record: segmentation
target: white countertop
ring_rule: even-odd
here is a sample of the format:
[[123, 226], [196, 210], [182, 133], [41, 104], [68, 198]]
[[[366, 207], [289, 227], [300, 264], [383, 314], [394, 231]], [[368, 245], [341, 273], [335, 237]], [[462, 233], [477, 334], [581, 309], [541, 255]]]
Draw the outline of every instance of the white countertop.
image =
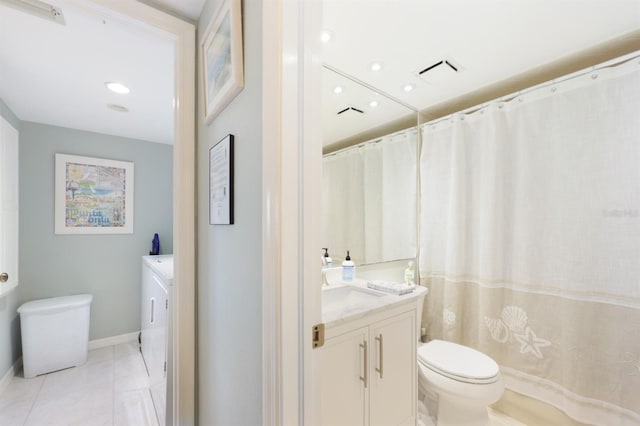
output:
[[[427, 295], [429, 289], [419, 285], [410, 293], [399, 295], [389, 293], [377, 292], [385, 294], [380, 297], [373, 299], [365, 304], [359, 303], [353, 305], [339, 306], [338, 309], [329, 309], [324, 306], [322, 308], [322, 321], [326, 327], [331, 327], [363, 317], [405, 304], [417, 303], [419, 298]], [[323, 292], [346, 286], [351, 286], [363, 288], [369, 291], [377, 291], [367, 288], [367, 280], [357, 279], [352, 283], [348, 283], [330, 284], [323, 287]]]

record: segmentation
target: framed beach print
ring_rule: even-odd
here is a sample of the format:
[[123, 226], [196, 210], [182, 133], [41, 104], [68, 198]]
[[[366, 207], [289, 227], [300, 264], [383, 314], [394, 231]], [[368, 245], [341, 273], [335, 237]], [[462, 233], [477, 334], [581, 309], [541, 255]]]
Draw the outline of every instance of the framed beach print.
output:
[[241, 0], [223, 0], [208, 26], [202, 40], [200, 49], [204, 94], [204, 112], [206, 124], [210, 123], [231, 101], [242, 89], [244, 84], [243, 73], [242, 21], [241, 14]]
[[210, 218], [209, 223], [213, 225], [234, 223], [234, 189], [233, 185], [234, 181], [234, 136], [230, 134], [210, 148], [209, 153], [209, 172], [210, 176], [209, 195], [210, 200], [209, 204]]
[[133, 234], [134, 163], [128, 162], [63, 154], [55, 153], [55, 234]]

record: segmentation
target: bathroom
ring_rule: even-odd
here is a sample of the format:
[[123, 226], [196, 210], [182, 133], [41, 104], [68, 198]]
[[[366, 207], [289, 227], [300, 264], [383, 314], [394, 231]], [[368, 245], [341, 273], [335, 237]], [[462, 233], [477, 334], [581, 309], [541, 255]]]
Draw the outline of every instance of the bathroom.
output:
[[[247, 120], [258, 122], [264, 117], [273, 118], [269, 100], [275, 89], [268, 84], [273, 68], [260, 69], [265, 57], [277, 53], [264, 46], [263, 42], [277, 33], [268, 21], [270, 10], [254, 2], [244, 1], [245, 39], [245, 87], [238, 97], [211, 126], [206, 126], [198, 106], [198, 158], [197, 162], [198, 208], [198, 350], [198, 414], [201, 424], [271, 424], [270, 410], [260, 407], [282, 407], [281, 419], [302, 416], [301, 406], [307, 407], [304, 413], [313, 412], [313, 402], [306, 397], [302, 404], [299, 382], [313, 383], [307, 363], [304, 368], [296, 354], [313, 355], [307, 343], [292, 343], [302, 331], [292, 325], [302, 323], [298, 300], [303, 300], [311, 324], [320, 319], [318, 301], [320, 295], [319, 248], [323, 246], [319, 236], [314, 236], [314, 230], [321, 227], [312, 212], [319, 211], [317, 200], [308, 200], [313, 226], [305, 227], [306, 241], [316, 241], [304, 250], [313, 268], [304, 269], [296, 262], [302, 242], [288, 239], [283, 246], [269, 245], [267, 215], [262, 212], [269, 199], [263, 178], [279, 167], [264, 166], [278, 163], [271, 155], [279, 149], [269, 144], [268, 130], [246, 125]], [[210, 144], [231, 131], [238, 139], [238, 159], [237, 178], [243, 189], [237, 200], [237, 221], [233, 227], [210, 227], [208, 223], [208, 196], [207, 155]], [[268, 319], [278, 293], [271, 284], [274, 265], [296, 278], [296, 283], [285, 282], [287, 300], [282, 300], [286, 329], [282, 331], [286, 368], [281, 377], [287, 390], [279, 401], [267, 377], [278, 377], [277, 368], [271, 369], [268, 355], [274, 351], [271, 331], [277, 327]], [[202, 32], [213, 15], [218, 2], [207, 0], [201, 14], [195, 14]], [[298, 184], [294, 164], [298, 164], [297, 153], [288, 152], [287, 165], [282, 167], [282, 174]], [[281, 225], [295, 236], [299, 229], [289, 205], [284, 205], [287, 218]], [[298, 277], [302, 275], [309, 284], [306, 293], [296, 293]], [[321, 152], [317, 149], [316, 165], [304, 170], [319, 171]], [[321, 193], [319, 175], [313, 180], [318, 182], [309, 193]], [[331, 252], [335, 262], [342, 262], [342, 254]], [[295, 376], [298, 372], [307, 372], [308, 380]], [[450, 113], [461, 110], [472, 105], [460, 105]], [[262, 374], [264, 387], [256, 386]], [[294, 127], [283, 126], [284, 131], [291, 132]], [[151, 241], [145, 236], [144, 250]], [[288, 187], [294, 198], [297, 189]], [[304, 334], [310, 333], [310, 327], [304, 326]], [[18, 301], [6, 299], [16, 307]], [[301, 423], [283, 421], [284, 425]], [[297, 114], [291, 114], [286, 117], [291, 120]]]
[[[638, 159], [637, 92], [638, 44], [616, 55], [616, 43], [585, 29], [600, 16], [585, 5], [561, 3], [549, 14], [533, 5], [525, 10], [499, 2], [458, 9], [455, 3], [430, 10], [426, 3], [395, 11], [376, 1], [365, 13], [356, 3], [323, 2], [323, 197], [322, 250], [328, 249], [332, 265], [323, 271], [323, 361], [321, 371], [334, 385], [321, 385], [323, 424], [406, 424], [483, 425], [488, 420], [473, 413], [472, 400], [483, 400], [491, 423], [496, 425], [543, 424], [638, 424], [638, 405], [625, 395], [637, 391], [637, 347], [626, 338], [637, 333], [637, 302], [637, 280], [624, 270], [637, 271], [636, 244], [625, 245], [623, 234], [637, 235], [637, 188], [634, 160], [609, 162], [601, 157], [597, 133], [610, 134], [611, 158], [629, 155]], [[386, 366], [402, 358], [397, 339], [382, 348], [391, 332], [381, 333], [379, 302], [363, 291], [386, 281], [400, 288], [408, 262], [415, 263], [416, 274], [428, 290], [416, 339], [454, 342], [480, 351], [478, 356], [453, 346], [428, 350], [431, 343], [418, 343], [419, 401], [416, 420], [409, 405], [403, 415], [399, 407], [413, 393], [396, 390], [395, 396], [384, 393], [382, 366], [384, 358], [385, 377], [400, 382], [403, 372]], [[569, 54], [559, 54], [564, 38], [554, 44], [542, 37], [532, 40], [533, 27], [545, 25], [549, 34], [558, 34], [569, 8], [575, 13], [571, 33], [586, 43]], [[350, 276], [351, 262], [342, 263], [348, 250], [361, 281], [357, 284], [364, 294], [342, 291]], [[354, 300], [347, 308], [332, 300], [339, 290]], [[472, 365], [469, 372], [456, 374], [458, 356]], [[351, 411], [343, 401], [363, 401], [364, 411]], [[610, 319], [608, 324], [589, 317], [595, 311]], [[594, 115], [600, 118], [587, 124], [575, 120]], [[432, 365], [444, 350], [444, 366]], [[358, 16], [366, 16], [366, 26], [354, 24]], [[371, 297], [371, 311], [365, 310], [365, 297]], [[371, 323], [362, 319], [363, 312], [371, 312]], [[583, 192], [582, 185], [591, 185], [594, 193]], [[508, 47], [498, 41], [508, 33]], [[625, 95], [615, 97], [616, 83]], [[617, 170], [602, 176], [597, 170]], [[491, 78], [480, 82], [485, 71]], [[356, 364], [358, 375], [348, 369]], [[344, 318], [335, 314], [344, 308]], [[388, 400], [388, 410], [379, 408]]]

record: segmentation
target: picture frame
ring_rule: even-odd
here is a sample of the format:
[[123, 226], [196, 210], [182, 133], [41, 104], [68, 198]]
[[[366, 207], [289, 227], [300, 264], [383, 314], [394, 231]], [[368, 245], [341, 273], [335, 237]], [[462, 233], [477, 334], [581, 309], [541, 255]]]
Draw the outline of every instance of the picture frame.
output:
[[134, 163], [130, 162], [72, 155], [55, 153], [54, 205], [54, 234], [132, 234], [134, 218]]
[[229, 225], [234, 223], [234, 136], [230, 133], [209, 149], [209, 223], [212, 225]]
[[200, 48], [200, 56], [202, 67], [204, 111], [205, 121], [208, 125], [233, 99], [242, 89], [244, 85], [243, 62], [241, 0], [222, 0], [212, 20], [205, 31]]

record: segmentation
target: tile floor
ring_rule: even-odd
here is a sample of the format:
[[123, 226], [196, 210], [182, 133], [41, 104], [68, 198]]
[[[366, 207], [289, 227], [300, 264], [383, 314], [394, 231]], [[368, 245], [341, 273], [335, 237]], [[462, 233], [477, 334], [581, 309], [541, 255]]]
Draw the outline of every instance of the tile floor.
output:
[[[148, 376], [137, 342], [132, 342], [89, 351], [88, 362], [82, 366], [43, 375], [30, 379], [23, 378], [21, 373], [13, 378], [9, 385], [0, 396], [0, 425], [7, 426], [159, 426], [150, 394]], [[523, 424], [503, 415], [499, 412], [489, 409], [491, 426], [523, 426]], [[421, 416], [418, 424], [426, 426], [433, 424], [429, 417]]]
[[0, 425], [5, 426], [131, 426], [158, 426], [153, 404], [149, 391], [148, 375], [136, 341], [90, 351], [86, 365], [39, 376], [31, 379], [24, 379], [21, 373], [13, 378], [9, 385], [0, 396]]

